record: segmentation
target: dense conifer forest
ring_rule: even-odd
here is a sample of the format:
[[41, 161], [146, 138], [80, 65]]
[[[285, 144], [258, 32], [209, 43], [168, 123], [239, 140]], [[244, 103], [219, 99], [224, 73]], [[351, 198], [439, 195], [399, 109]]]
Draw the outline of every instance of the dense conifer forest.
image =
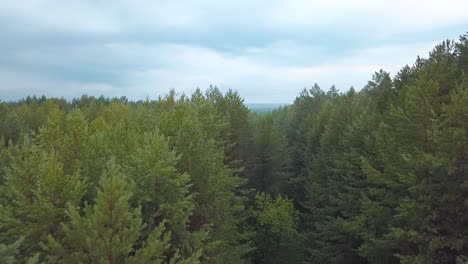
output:
[[393, 77], [383, 70], [376, 72], [365, 87], [341, 92], [334, 87], [324, 90], [316, 84], [302, 91], [291, 105], [281, 107], [269, 113], [255, 113], [248, 110], [240, 94], [234, 91], [223, 93], [216, 87], [188, 95], [172, 92], [155, 100], [130, 101], [126, 99], [85, 96], [69, 101], [57, 98], [31, 97], [15, 102], [0, 102], [0, 263], [422, 263], [468, 263], [468, 33], [456, 41], [447, 40], [436, 46], [426, 59], [418, 57], [413, 66], [405, 66]]

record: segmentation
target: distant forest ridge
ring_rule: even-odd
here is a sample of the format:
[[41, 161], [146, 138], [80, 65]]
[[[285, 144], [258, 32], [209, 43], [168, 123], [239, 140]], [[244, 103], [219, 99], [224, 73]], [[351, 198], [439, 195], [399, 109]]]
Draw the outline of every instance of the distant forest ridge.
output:
[[291, 104], [285, 103], [246, 103], [246, 105], [251, 111], [259, 113], [265, 112], [269, 112], [280, 107], [289, 105]]

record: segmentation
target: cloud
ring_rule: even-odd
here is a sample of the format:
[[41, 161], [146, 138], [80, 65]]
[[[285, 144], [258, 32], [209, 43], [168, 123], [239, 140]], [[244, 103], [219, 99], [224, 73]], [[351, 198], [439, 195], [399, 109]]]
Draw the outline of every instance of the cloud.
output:
[[44, 95], [51, 97], [62, 97], [70, 99], [71, 98], [78, 97], [84, 94], [94, 95], [97, 96], [103, 94], [110, 96], [116, 96], [119, 94], [116, 88], [109, 84], [103, 83], [91, 83], [79, 82], [59, 81], [53, 80], [30, 74], [25, 74], [4, 69], [0, 69], [0, 80], [2, 80], [2, 84], [0, 86], [0, 93], [4, 96], [0, 99], [5, 100], [17, 100], [28, 95], [35, 95], [39, 96]]
[[[127, 89], [113, 89], [116, 95], [124, 95], [134, 99], [144, 98], [148, 95], [154, 97], [168, 92], [170, 88], [175, 88], [180, 92], [190, 93], [198, 87], [205, 88], [212, 84], [217, 85], [224, 89], [230, 88], [239, 90], [249, 101], [278, 102], [290, 102], [303, 87], [309, 86], [316, 82], [326, 89], [335, 83], [341, 90], [346, 90], [351, 86], [362, 87], [371, 76], [373, 72], [383, 68], [389, 70], [394, 74], [403, 65], [412, 63], [415, 58], [413, 51], [419, 49], [422, 54], [427, 53], [434, 43], [422, 43], [409, 45], [386, 46], [356, 51], [351, 56], [329, 61], [316, 65], [292, 66], [288, 65], [284, 66], [260, 62], [254, 58], [224, 54], [208, 48], [175, 44], [164, 44], [153, 46], [115, 44], [109, 45], [116, 54], [131, 58], [143, 58], [145, 54], [152, 54], [145, 58], [147, 63], [139, 70], [131, 69], [123, 73], [130, 80], [127, 85]], [[155, 62], [159, 66], [152, 66], [151, 61]]]
[[[173, 87], [180, 92], [190, 93], [198, 87], [205, 88], [212, 84], [217, 85], [224, 89], [237, 89], [248, 101], [261, 102], [291, 102], [301, 89], [317, 82], [325, 89], [333, 85], [344, 91], [352, 86], [360, 88], [366, 83], [374, 71], [384, 68], [394, 74], [405, 64], [410, 64], [415, 60], [414, 50], [423, 55], [427, 53], [435, 44], [431, 42], [406, 45], [384, 46], [354, 51], [348, 56], [305, 65], [280, 65], [249, 56], [249, 52], [244, 55], [235, 56], [203, 47], [167, 43], [155, 45], [127, 44], [110, 43], [105, 46], [107, 56], [111, 59], [108, 66], [128, 61], [129, 67], [111, 67], [123, 81], [119, 82], [104, 73], [100, 73], [115, 82], [106, 82], [103, 77], [92, 80], [80, 81], [58, 80], [44, 75], [24, 74], [4, 71], [0, 76], [3, 81], [3, 90], [9, 93], [13, 99], [29, 94], [55, 96], [76, 97], [82, 94], [124, 96], [134, 99], [140, 99], [149, 96], [153, 98], [166, 93]], [[277, 53], [276, 48], [263, 50], [261, 54], [270, 53]], [[101, 64], [97, 63], [92, 71], [98, 72]], [[284, 46], [284, 50], [291, 50]]]
[[[189, 93], [197, 87], [207, 87], [211, 84], [215, 84], [225, 88], [237, 89], [249, 100], [283, 102], [288, 98], [290, 102], [303, 87], [310, 86], [317, 81], [325, 90], [332, 85], [336, 85], [343, 91], [352, 86], [359, 88], [365, 85], [374, 72], [382, 68], [387, 70], [394, 74], [402, 67], [407, 64], [412, 64], [416, 58], [415, 51], [422, 56], [427, 55], [435, 44], [434, 42], [404, 45], [384, 46], [374, 48], [358, 50], [348, 56], [310, 65], [295, 66], [291, 65], [277, 65], [266, 62], [261, 62], [254, 57], [227, 55], [208, 48], [179, 45], [167, 44], [153, 48], [160, 52], [161, 56], [157, 57], [157, 61], [163, 63], [164, 67], [151, 69], [134, 73], [134, 79], [146, 83], [157, 84], [157, 87], [174, 87]], [[263, 49], [262, 54], [270, 52]], [[134, 46], [128, 49], [135, 50]]]
[[273, 5], [269, 14], [269, 20], [277, 22], [274, 24], [284, 27], [315, 27], [332, 26], [338, 24], [347, 28], [352, 28], [359, 27], [363, 29], [371, 29], [395, 33], [400, 32], [415, 31], [431, 29], [438, 27], [444, 27], [450, 25], [463, 23], [467, 21], [467, 17], [468, 3], [456, 0], [449, 0], [442, 2], [434, 0], [420, 1], [415, 1], [397, 0], [393, 1], [375, 0], [359, 0], [353, 1], [339, 0], [317, 1], [288, 0], [290, 1], [278, 1]]
[[341, 91], [353, 86], [360, 89], [377, 69], [383, 68], [394, 74], [405, 64], [412, 64], [417, 55], [425, 56], [437, 42], [462, 34], [468, 21], [468, 3], [460, 1], [391, 1], [301, 1], [293, 0], [220, 2], [212, 0], [192, 1], [152, 1], [146, 0], [124, 1], [90, 0], [76, 1], [31, 0], [24, 3], [13, 1], [4, 2], [0, 11], [0, 26], [4, 31], [0, 38], [0, 79], [0, 99], [16, 99], [32, 94], [72, 97], [86, 93], [94, 95], [127, 96], [134, 100], [166, 93], [171, 87], [188, 94], [197, 87], [205, 88], [212, 84], [218, 85], [221, 89], [236, 88], [248, 102], [291, 102], [302, 88], [317, 82], [326, 89], [334, 83]]
[[[238, 1], [229, 3], [211, 0], [193, 1], [177, 1], [121, 0], [115, 1], [73, 0], [67, 1], [45, 0], [32, 0], [30, 1], [6, 1], [0, 10], [0, 17], [12, 19], [15, 24], [15, 30], [31, 33], [43, 31], [43, 33], [54, 32], [126, 35], [133, 37], [142, 33], [170, 42], [183, 36], [187, 39], [194, 41], [199, 37], [208, 37], [223, 36], [227, 38], [220, 40], [212, 39], [212, 42], [220, 41], [225, 42], [234, 40], [239, 36], [243, 36], [238, 40], [247, 41], [245, 37], [253, 38], [253, 41], [263, 40], [268, 42], [281, 36], [306, 40], [312, 40], [320, 36], [308, 35], [312, 33], [319, 33], [331, 36], [339, 34], [349, 37], [355, 36], [380, 37], [396, 34], [411, 33], [438, 29], [456, 25], [466, 25], [468, 4], [458, 0], [447, 0], [443, 2], [433, 0], [417, 1], [396, 0], [391, 2], [380, 0], [361, 0], [351, 1], [339, 0], [317, 1], [292, 0], [256, 1]], [[141, 35], [135, 37], [147, 38]]]
[[119, 25], [118, 21], [109, 16], [103, 11], [105, 7], [99, 4], [99, 1], [44, 1], [32, 0], [30, 1], [8, 1], [2, 4], [1, 15], [12, 18], [17, 22], [24, 22], [18, 24], [18, 29], [30, 33], [36, 30], [53, 30], [77, 33], [85, 32], [92, 33], [109, 33], [119, 31]]

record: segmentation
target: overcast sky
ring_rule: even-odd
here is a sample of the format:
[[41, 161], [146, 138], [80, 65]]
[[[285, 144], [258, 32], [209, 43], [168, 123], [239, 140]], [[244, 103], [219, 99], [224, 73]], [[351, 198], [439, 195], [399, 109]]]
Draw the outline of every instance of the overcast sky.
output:
[[82, 95], [126, 96], [132, 99], [154, 98], [174, 88], [178, 92], [190, 93], [197, 87], [205, 89], [212, 83], [224, 91], [230, 88], [238, 90], [248, 103], [291, 103], [302, 88], [318, 83], [325, 90], [334, 84], [343, 92], [351, 86], [361, 89], [376, 71], [382, 68], [394, 74], [404, 65], [413, 63], [418, 54], [425, 58], [434, 45], [445, 39], [456, 39], [468, 30], [468, 1], [412, 1], [408, 0], [378, 1], [296, 1], [292, 0], [246, 1], [203, 1], [106, 0], [56, 1], [26, 0], [0, 0], [0, 100], [15, 100], [32, 94], [70, 98]]

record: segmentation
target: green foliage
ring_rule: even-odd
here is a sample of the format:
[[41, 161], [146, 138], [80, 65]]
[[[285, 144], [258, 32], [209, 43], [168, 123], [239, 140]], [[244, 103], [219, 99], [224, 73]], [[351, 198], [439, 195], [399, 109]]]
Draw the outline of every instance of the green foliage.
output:
[[190, 96], [173, 92], [157, 99], [133, 102], [124, 97], [112, 98], [85, 96], [70, 101], [35, 96], [16, 102], [0, 102], [0, 263], [402, 263], [465, 263], [468, 250], [468, 182], [467, 178], [468, 160], [468, 43], [466, 34], [457, 42], [447, 40], [436, 46], [427, 59], [418, 57], [413, 65], [403, 67], [392, 80], [389, 73], [379, 69], [363, 89], [340, 92], [334, 85], [324, 92], [317, 84], [302, 91], [292, 104], [261, 115], [250, 112], [237, 92], [230, 90], [224, 93], [212, 85], [204, 94], [199, 88]]
[[16, 257], [19, 253], [19, 247], [23, 241], [24, 240], [20, 239], [18, 240], [12, 244], [8, 245], [0, 244], [0, 259], [1, 263], [10, 264], [17, 262]]
[[2, 187], [1, 198], [2, 202], [0, 216], [0, 229], [4, 231], [1, 242], [12, 243], [23, 237], [25, 241], [19, 246], [22, 257], [31, 257], [40, 251], [40, 243], [45, 242], [48, 236], [61, 237], [61, 224], [66, 218], [66, 209], [68, 205], [78, 205], [85, 191], [85, 186], [77, 174], [69, 175], [64, 173], [62, 164], [53, 157], [43, 152], [33, 144], [34, 138], [24, 136], [18, 145], [11, 149], [11, 162], [7, 170], [6, 183]]
[[256, 174], [252, 181], [256, 190], [259, 192], [264, 192], [277, 195], [278, 194], [287, 192], [288, 186], [288, 181], [290, 177], [290, 157], [288, 152], [286, 139], [279, 132], [274, 123], [271, 115], [261, 116], [256, 133], [256, 148], [257, 152], [256, 163]]
[[[74, 229], [97, 217], [98, 209], [94, 209], [101, 193], [97, 191], [108, 162], [113, 159], [135, 188], [127, 189], [123, 195], [129, 199], [126, 207], [133, 216], [137, 207], [141, 207], [141, 223], [138, 238], [120, 238], [132, 246], [131, 256], [134, 250], [143, 246], [156, 228], [160, 228], [163, 235], [170, 234], [162, 259], [169, 261], [192, 263], [201, 259], [205, 262], [240, 262], [249, 248], [240, 226], [246, 216], [242, 213], [244, 199], [236, 191], [244, 182], [235, 174], [242, 170], [238, 167], [225, 164], [224, 145], [237, 142], [227, 143], [225, 133], [229, 126], [227, 109], [219, 107], [214, 99], [200, 94], [194, 96], [192, 100], [171, 94], [157, 101], [143, 102], [133, 109], [125, 98], [111, 100], [103, 98], [83, 97], [70, 103], [61, 101], [30, 98], [18, 105], [2, 105], [4, 111], [9, 115], [29, 116], [31, 109], [39, 109], [41, 120], [31, 125], [36, 131], [17, 130], [25, 131], [24, 136], [15, 135], [8, 146], [2, 144], [0, 151], [1, 198], [0, 230], [2, 234], [0, 243], [10, 245], [23, 236], [25, 241], [18, 247], [22, 262], [38, 253], [39, 260], [59, 261], [72, 253], [67, 251], [86, 251], [66, 235], [63, 228]], [[48, 205], [42, 201], [42, 196], [60, 195], [60, 204]], [[18, 117], [18, 121], [29, 123], [33, 118]], [[66, 213], [67, 207], [78, 208], [75, 212]], [[1, 135], [10, 139], [9, 131], [4, 130]], [[35, 200], [41, 198], [41, 203]]]
[[[169, 149], [168, 142], [165, 138], [157, 133], [143, 133], [142, 143], [131, 157], [127, 170], [130, 177], [135, 183], [136, 187], [133, 195], [135, 203], [142, 206], [142, 217], [147, 229], [151, 229], [159, 225], [164, 221], [167, 229], [171, 231], [172, 235], [172, 244], [175, 248], [183, 246], [181, 253], [184, 255], [190, 255], [198, 250], [199, 245], [203, 241], [195, 241], [197, 235], [187, 232], [186, 227], [195, 207], [193, 195], [189, 195], [190, 179], [188, 174], [179, 174], [176, 169], [179, 158], [175, 153]], [[190, 241], [190, 244], [182, 244]]]
[[298, 232], [298, 215], [293, 205], [292, 201], [280, 196], [273, 200], [270, 194], [260, 193], [256, 198], [254, 207], [250, 211], [253, 230], [253, 242], [256, 248], [252, 253], [253, 263], [297, 263], [301, 261], [302, 257], [302, 237]]
[[63, 238], [58, 240], [50, 236], [46, 248], [49, 253], [48, 262], [81, 263], [85, 262], [92, 263], [162, 263], [165, 257], [164, 252], [169, 246], [170, 233], [165, 232], [164, 223], [155, 227], [143, 241], [139, 241], [143, 225], [141, 217], [140, 207], [132, 208], [129, 203], [133, 186], [115, 163], [111, 161], [100, 181], [100, 185], [94, 205], [88, 205], [83, 208], [83, 217], [75, 206], [70, 206], [67, 213], [71, 221], [63, 226]]

